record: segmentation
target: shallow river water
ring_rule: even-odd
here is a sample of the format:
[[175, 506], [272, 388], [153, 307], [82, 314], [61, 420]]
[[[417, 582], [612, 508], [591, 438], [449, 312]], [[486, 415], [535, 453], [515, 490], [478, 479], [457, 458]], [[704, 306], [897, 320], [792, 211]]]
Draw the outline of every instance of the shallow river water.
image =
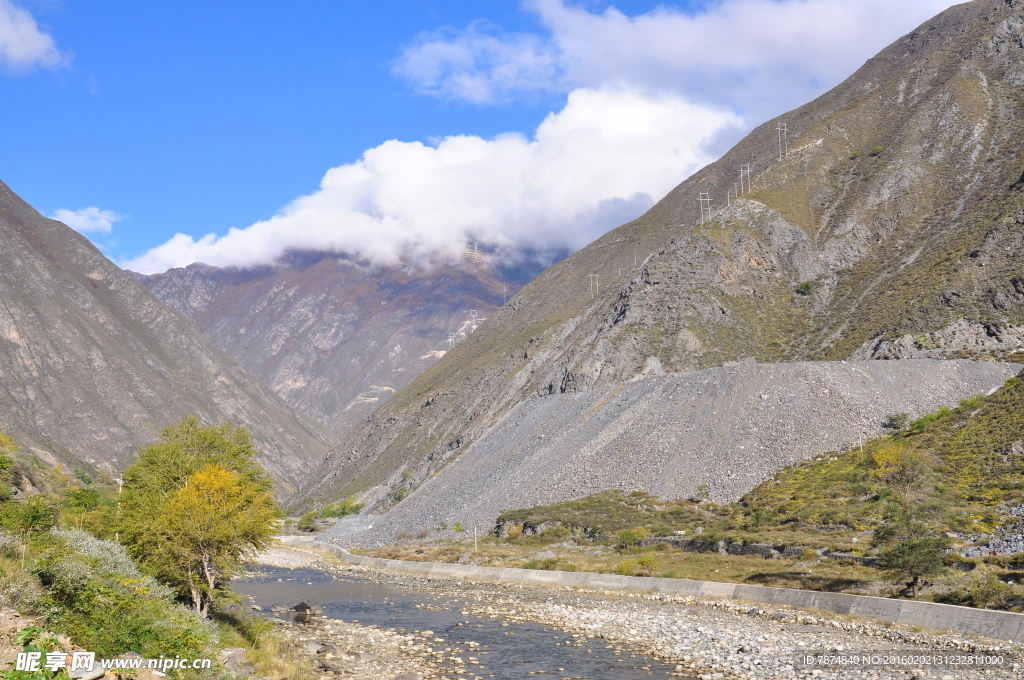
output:
[[512, 622], [462, 614], [463, 603], [470, 603], [468, 599], [395, 584], [377, 583], [369, 580], [312, 569], [292, 569], [262, 567], [254, 576], [233, 582], [234, 591], [255, 597], [255, 603], [266, 610], [275, 605], [293, 606], [304, 599], [314, 599], [322, 606], [325, 617], [394, 629], [406, 633], [429, 630], [451, 647], [465, 647], [470, 640], [480, 643], [479, 656], [482, 666], [462, 676], [518, 680], [528, 677], [553, 677], [593, 680], [649, 680], [653, 678], [669, 678], [675, 665], [642, 655], [640, 651], [624, 645], [610, 645], [603, 639], [574, 639], [563, 631], [537, 624]]

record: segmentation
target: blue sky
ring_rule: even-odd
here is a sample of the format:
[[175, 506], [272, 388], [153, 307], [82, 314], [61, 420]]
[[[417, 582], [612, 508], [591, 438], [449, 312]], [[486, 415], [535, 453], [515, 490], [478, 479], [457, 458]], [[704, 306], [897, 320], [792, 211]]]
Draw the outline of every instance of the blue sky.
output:
[[227, 266], [270, 262], [289, 248], [329, 248], [388, 263], [407, 256], [451, 252], [469, 239], [498, 249], [578, 247], [644, 209], [763, 119], [792, 108], [836, 84], [879, 49], [950, 4], [949, 0], [722, 0], [718, 2], [521, 2], [353, 1], [117, 3], [98, 0], [0, 0], [0, 178], [44, 214], [57, 217], [82, 230], [116, 262], [152, 272], [198, 260]]

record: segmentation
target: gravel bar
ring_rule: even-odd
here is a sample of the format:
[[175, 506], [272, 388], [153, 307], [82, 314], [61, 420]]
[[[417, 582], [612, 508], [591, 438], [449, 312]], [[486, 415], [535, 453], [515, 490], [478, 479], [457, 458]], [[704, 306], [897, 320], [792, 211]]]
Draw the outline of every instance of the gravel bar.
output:
[[[295, 565], [411, 587], [473, 601], [464, 606], [465, 613], [516, 622], [531, 622], [557, 628], [577, 638], [602, 639], [613, 649], [637, 648], [654, 657], [675, 662], [677, 677], [711, 679], [837, 678], [947, 680], [974, 678], [1021, 678], [1024, 674], [1024, 646], [972, 636], [921, 632], [905, 626], [878, 624], [864, 619], [766, 605], [752, 606], [726, 601], [644, 594], [613, 594], [578, 589], [477, 582], [461, 579], [403, 574], [341, 563], [317, 551], [298, 548], [277, 548], [265, 559], [274, 566], [283, 566], [281, 552], [293, 552]], [[383, 631], [346, 623], [337, 625], [349, 636], [348, 649], [371, 648], [377, 638], [391, 640], [373, 647], [382, 675], [342, 675], [355, 678], [405, 678], [397, 674], [404, 665], [420, 661], [423, 678], [459, 677], [430, 666], [423, 647], [394, 631]]]

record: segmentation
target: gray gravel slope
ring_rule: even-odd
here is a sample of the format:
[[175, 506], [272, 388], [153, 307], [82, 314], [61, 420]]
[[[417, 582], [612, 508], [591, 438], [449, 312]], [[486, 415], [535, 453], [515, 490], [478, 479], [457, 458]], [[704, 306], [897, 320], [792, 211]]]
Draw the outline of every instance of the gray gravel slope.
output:
[[593, 392], [560, 394], [532, 399], [517, 406], [454, 462], [383, 516], [358, 516], [338, 523], [323, 537], [334, 542], [370, 545], [390, 542], [398, 531], [414, 531], [458, 523], [489, 530], [500, 511], [578, 498], [612, 488], [652, 493], [663, 498], [692, 497], [705, 484], [713, 501], [733, 501], [786, 465], [832, 451], [856, 446], [860, 438], [879, 435], [886, 415], [904, 411], [916, 416], [951, 404], [971, 394], [989, 392], [1021, 369], [1020, 365], [964, 361], [904, 360], [900, 361], [809, 362], [786, 364], [748, 364], [645, 379]]

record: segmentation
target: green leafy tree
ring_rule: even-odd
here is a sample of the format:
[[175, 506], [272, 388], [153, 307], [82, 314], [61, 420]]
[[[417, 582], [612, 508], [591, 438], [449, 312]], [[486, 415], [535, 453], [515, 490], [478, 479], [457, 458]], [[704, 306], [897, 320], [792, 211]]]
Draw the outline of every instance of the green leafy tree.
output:
[[[891, 521], [875, 531], [874, 544], [886, 547], [879, 554], [878, 568], [892, 581], [907, 581], [907, 586], [911, 589], [912, 597], [916, 599], [922, 577], [940, 575], [946, 571], [947, 551], [950, 546], [950, 540], [942, 537], [937, 537], [929, 527], [901, 507], [894, 515]], [[924, 512], [923, 508], [917, 510]]]
[[207, 616], [212, 599], [239, 568], [243, 556], [249, 551], [262, 549], [271, 542], [279, 510], [270, 493], [271, 482], [255, 460], [256, 450], [246, 429], [228, 424], [207, 427], [191, 416], [165, 429], [160, 441], [141, 450], [137, 461], [125, 471], [118, 528], [122, 543], [146, 571], [173, 588], [199, 612]]
[[651, 538], [652, 534], [651, 530], [646, 527], [640, 526], [631, 529], [634, 535], [639, 543], [640, 547], [645, 547], [648, 540]]

